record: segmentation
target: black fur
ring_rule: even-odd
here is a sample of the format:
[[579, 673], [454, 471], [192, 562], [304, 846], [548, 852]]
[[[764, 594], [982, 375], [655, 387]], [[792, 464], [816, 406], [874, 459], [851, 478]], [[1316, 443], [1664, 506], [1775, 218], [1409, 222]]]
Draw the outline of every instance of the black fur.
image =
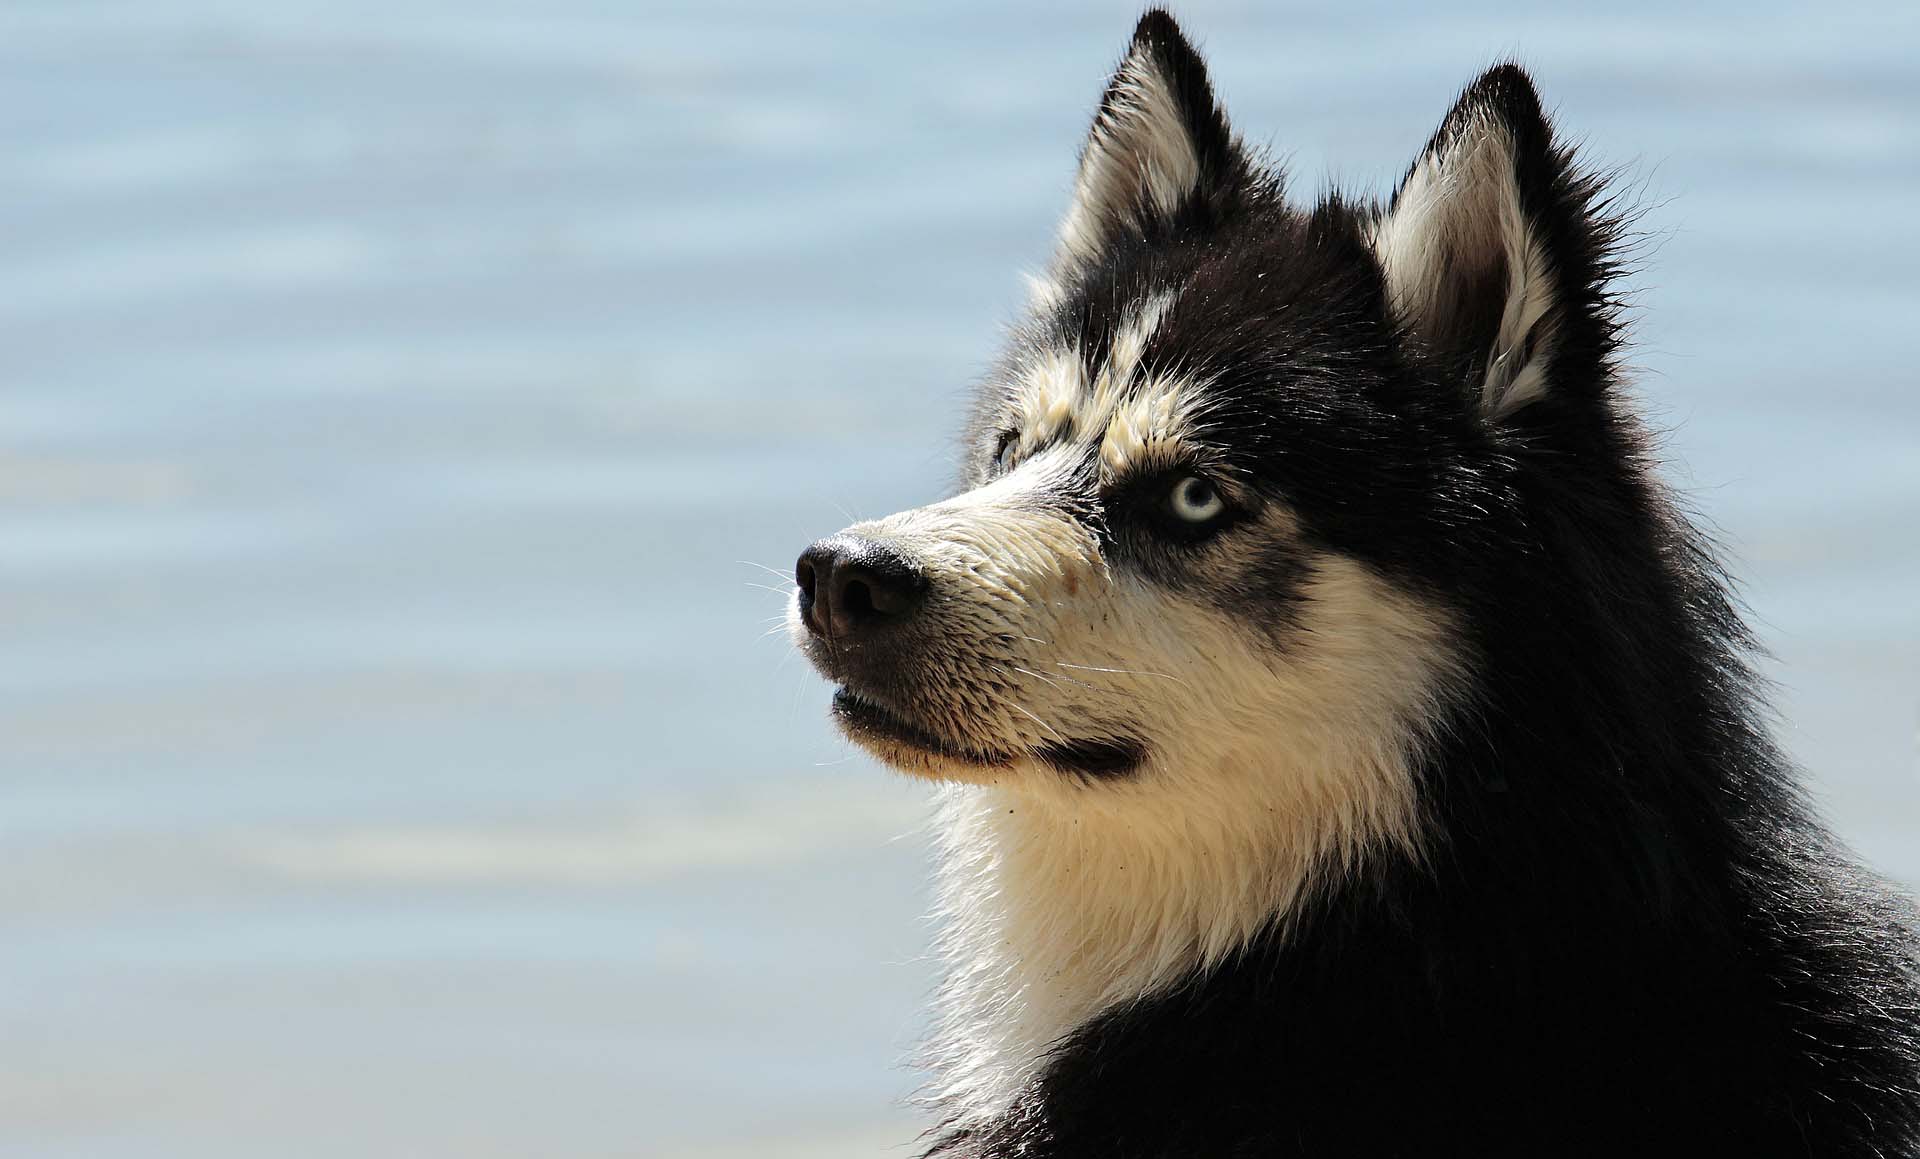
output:
[[[1474, 387], [1489, 321], [1465, 308], [1442, 333], [1417, 335], [1392, 320], [1381, 270], [1365, 237], [1377, 210], [1331, 198], [1302, 211], [1228, 134], [1199, 60], [1165, 13], [1153, 12], [1136, 34], [1180, 95], [1207, 174], [1190, 205], [1116, 231], [1103, 258], [1062, 270], [1067, 300], [1031, 324], [1021, 341], [1052, 348], [1066, 334], [1097, 360], [1119, 306], [1162, 284], [1185, 287], [1148, 350], [1147, 363], [1205, 371], [1226, 403], [1209, 417], [1223, 456], [1264, 495], [1297, 511], [1311, 544], [1354, 557], [1460, 614], [1475, 675], [1418, 768], [1428, 845], [1424, 861], [1381, 850], [1223, 966], [1077, 1030], [1007, 1117], [986, 1127], [937, 1133], [929, 1155], [1047, 1159], [1373, 1155], [1897, 1156], [1920, 1152], [1920, 983], [1907, 904], [1859, 868], [1811, 815], [1765, 728], [1745, 631], [1716, 562], [1653, 476], [1645, 434], [1617, 391], [1619, 225], [1596, 180], [1556, 143], [1527, 74], [1504, 64], [1468, 87], [1435, 144], [1475, 117], [1493, 116], [1510, 132], [1522, 205], [1550, 256], [1558, 302], [1547, 396], [1495, 420], [1481, 413]], [[1299, 561], [1276, 557], [1266, 583], [1228, 598], [1284, 616]], [[997, 432], [978, 428], [971, 450], [974, 480], [991, 473]]]

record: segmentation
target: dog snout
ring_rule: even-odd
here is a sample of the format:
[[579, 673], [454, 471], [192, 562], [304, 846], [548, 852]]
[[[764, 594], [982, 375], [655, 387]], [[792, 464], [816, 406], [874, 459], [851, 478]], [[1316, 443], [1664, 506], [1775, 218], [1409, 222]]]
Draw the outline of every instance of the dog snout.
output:
[[804, 625], [812, 634], [845, 643], [860, 643], [911, 620], [923, 602], [929, 585], [925, 573], [899, 552], [882, 543], [859, 536], [843, 534], [816, 542], [800, 555], [796, 568], [799, 608]]

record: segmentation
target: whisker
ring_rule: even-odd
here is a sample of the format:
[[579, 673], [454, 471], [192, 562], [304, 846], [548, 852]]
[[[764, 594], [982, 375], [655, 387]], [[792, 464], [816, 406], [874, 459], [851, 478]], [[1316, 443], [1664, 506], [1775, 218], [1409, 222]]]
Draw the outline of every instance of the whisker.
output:
[[[1012, 670], [1041, 680], [1051, 686], [1058, 687], [1058, 681], [1043, 674], [1017, 665], [1010, 665]], [[1070, 681], [1076, 683], [1083, 683], [1078, 681]]]
[[1085, 665], [1070, 664], [1065, 662], [1054, 662], [1059, 667], [1087, 671], [1121, 675], [1140, 676], [1151, 676], [1171, 680], [1186, 687], [1188, 682], [1174, 675], [1143, 670], [1133, 670]]
[[1003, 703], [1033, 720], [1062, 743], [1066, 743], [1065, 737], [1045, 721], [1016, 702], [1009, 700], [1003, 700]]
[[740, 560], [734, 562], [746, 566], [755, 567], [787, 582], [792, 582], [792, 572], [773, 568], [753, 561]]
[[1059, 687], [1059, 681], [1064, 680], [1069, 683], [1098, 692], [1104, 691], [1097, 686], [1071, 677], [1052, 678], [1037, 672], [1018, 666], [1014, 666], [1014, 670], [1032, 676], [1045, 682], [1051, 686]]

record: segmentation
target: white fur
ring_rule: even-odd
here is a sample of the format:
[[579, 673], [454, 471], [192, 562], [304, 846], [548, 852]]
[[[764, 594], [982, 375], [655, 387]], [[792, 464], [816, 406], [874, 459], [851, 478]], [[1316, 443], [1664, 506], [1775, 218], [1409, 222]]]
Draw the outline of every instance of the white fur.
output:
[[1463, 271], [1483, 270], [1503, 261], [1506, 272], [1505, 296], [1496, 340], [1488, 355], [1481, 393], [1484, 413], [1497, 418], [1543, 395], [1546, 385], [1544, 370], [1553, 336], [1542, 324], [1555, 304], [1545, 251], [1521, 207], [1509, 135], [1496, 121], [1484, 117], [1460, 129], [1441, 149], [1427, 153], [1416, 163], [1389, 210], [1376, 224], [1373, 240], [1396, 310], [1419, 331], [1431, 335], [1445, 329], [1454, 311], [1453, 299]]

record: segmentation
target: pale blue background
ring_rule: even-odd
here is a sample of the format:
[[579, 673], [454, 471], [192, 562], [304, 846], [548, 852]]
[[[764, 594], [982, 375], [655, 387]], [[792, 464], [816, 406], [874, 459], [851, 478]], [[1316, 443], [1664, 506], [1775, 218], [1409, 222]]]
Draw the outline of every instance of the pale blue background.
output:
[[[6, 3], [0, 15], [0, 1153], [21, 1156], [873, 1156], [899, 1154], [916, 1121], [895, 1108], [925, 989], [923, 791], [846, 754], [822, 720], [826, 691], [766, 628], [792, 557], [818, 533], [936, 495], [949, 475], [953, 418], [1048, 242], [1086, 117], [1135, 13], [1129, 4], [971, 6], [237, 1], [230, 3]], [[1920, 31], [1905, 1], [1864, 8], [1608, 3], [1580, 16], [1552, 6], [1185, 5], [1240, 126], [1290, 157], [1298, 186], [1385, 189], [1475, 70], [1511, 52], [1533, 66], [1570, 132], [1643, 184], [1650, 232], [1635, 363], [1683, 484], [1737, 558], [1779, 681], [1784, 736], [1847, 837], [1885, 868], [1920, 882]]]

